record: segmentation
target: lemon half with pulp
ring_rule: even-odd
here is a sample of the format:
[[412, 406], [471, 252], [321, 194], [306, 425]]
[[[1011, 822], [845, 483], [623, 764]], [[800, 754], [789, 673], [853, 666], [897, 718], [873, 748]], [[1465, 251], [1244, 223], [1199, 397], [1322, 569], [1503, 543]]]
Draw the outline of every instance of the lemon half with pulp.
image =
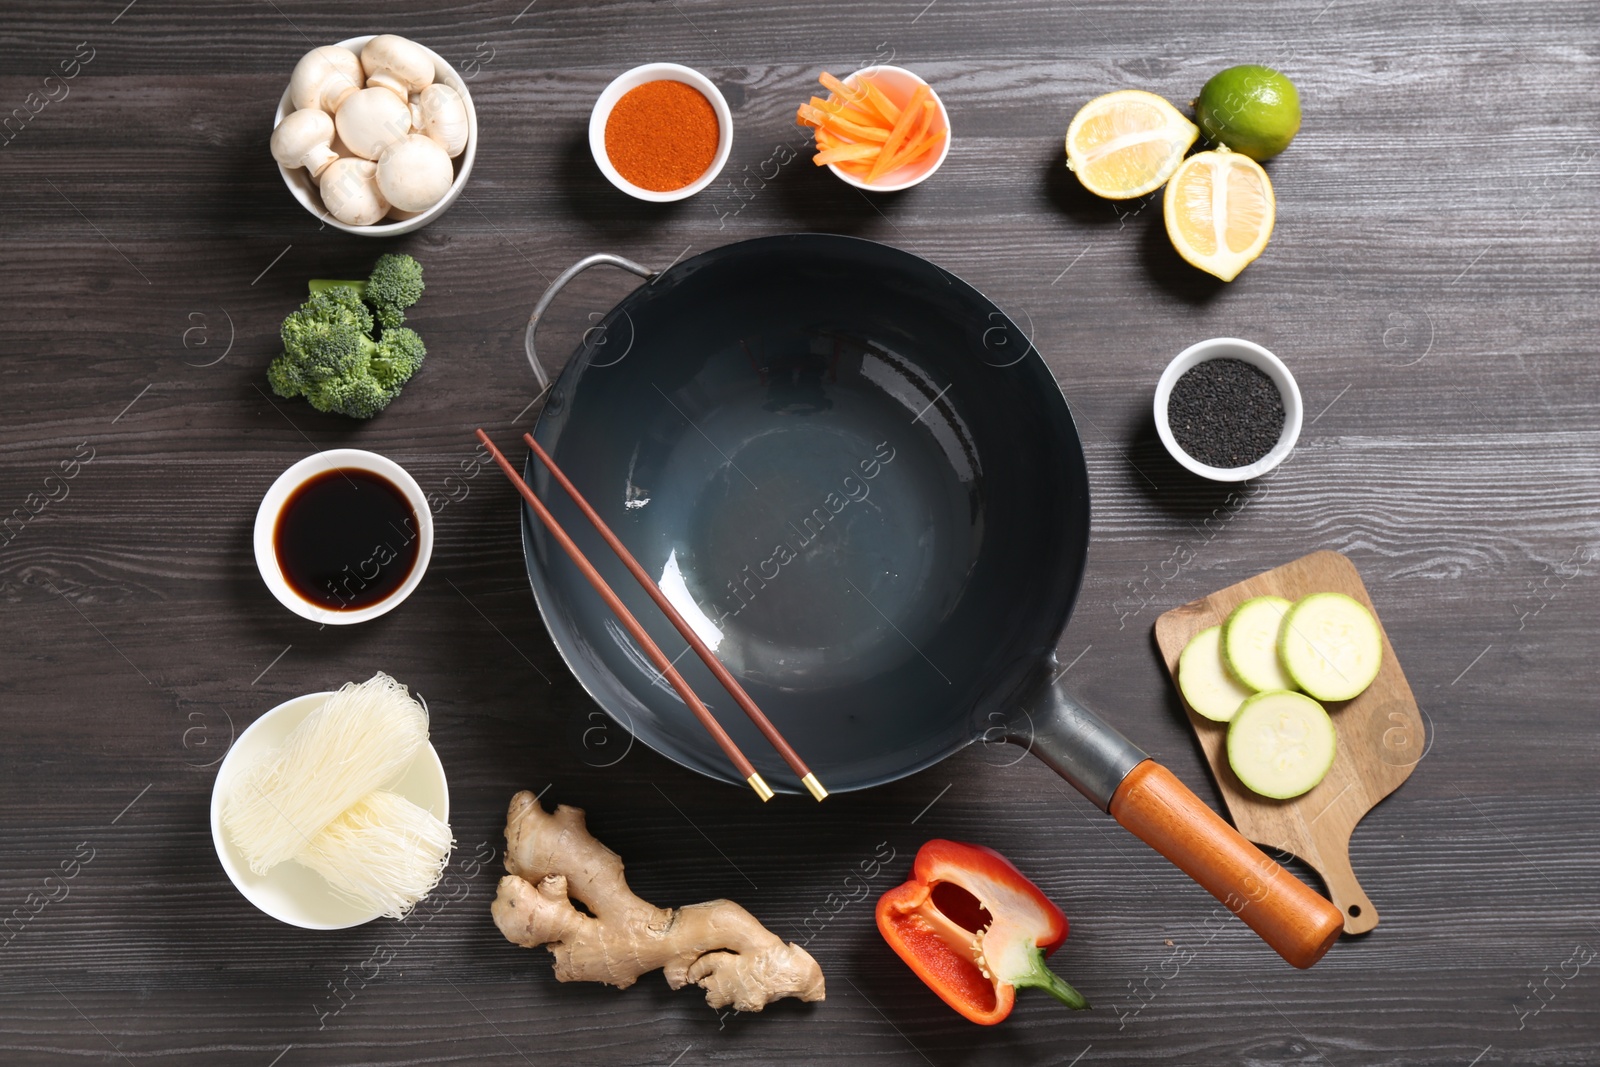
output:
[[1088, 191], [1109, 199], [1129, 199], [1155, 191], [1172, 176], [1199, 135], [1199, 128], [1165, 99], [1142, 90], [1122, 90], [1096, 97], [1079, 110], [1070, 123], [1065, 142], [1068, 165]]
[[1262, 253], [1271, 235], [1275, 220], [1275, 200], [1270, 180], [1258, 163], [1243, 154], [1222, 148], [1197, 154], [1182, 161], [1166, 187], [1163, 200], [1164, 219], [1169, 238], [1180, 255], [1192, 265], [1229, 282]]

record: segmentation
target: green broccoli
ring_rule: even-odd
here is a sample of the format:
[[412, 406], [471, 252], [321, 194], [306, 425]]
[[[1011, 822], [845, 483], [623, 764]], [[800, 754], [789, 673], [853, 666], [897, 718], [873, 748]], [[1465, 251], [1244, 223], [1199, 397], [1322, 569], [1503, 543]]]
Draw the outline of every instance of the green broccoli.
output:
[[385, 254], [379, 258], [369, 276], [362, 298], [374, 308], [377, 318], [386, 329], [398, 327], [405, 321], [404, 310], [418, 302], [425, 288], [421, 265], [409, 255]]
[[366, 281], [355, 281], [315, 279], [310, 282], [310, 292], [315, 293], [343, 287], [354, 289], [365, 302], [373, 307], [378, 321], [386, 328], [399, 327], [405, 320], [404, 310], [418, 302], [425, 288], [421, 265], [408, 255], [390, 253], [380, 257]]
[[[386, 407], [421, 366], [427, 350], [416, 331], [397, 325], [403, 318], [402, 308], [414, 303], [422, 288], [420, 267], [410, 257], [387, 255], [381, 258], [368, 284], [312, 281], [310, 299], [286, 318], [280, 331], [285, 351], [270, 364], [266, 377], [275, 393], [286, 398], [304, 396], [316, 409], [359, 418], [370, 418]], [[386, 300], [375, 311], [383, 330], [374, 338], [375, 318], [368, 306], [375, 288]]]
[[426, 350], [421, 338], [414, 330], [403, 326], [384, 330], [377, 342], [377, 350], [372, 354], [370, 372], [380, 384], [397, 392], [400, 388], [420, 367], [426, 354]]

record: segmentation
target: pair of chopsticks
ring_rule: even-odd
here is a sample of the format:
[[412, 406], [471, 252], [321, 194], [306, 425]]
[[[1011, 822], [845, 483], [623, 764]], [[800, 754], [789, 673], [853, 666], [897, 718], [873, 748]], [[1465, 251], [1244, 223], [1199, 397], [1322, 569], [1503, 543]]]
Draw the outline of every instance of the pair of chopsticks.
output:
[[[475, 435], [562, 548], [731, 761], [747, 783], [764, 802], [775, 793], [657, 645], [526, 482], [480, 427]], [[668, 619], [818, 802], [829, 794], [820, 781], [690, 625], [664, 595], [653, 580], [543, 448], [526, 432], [522, 438]]]

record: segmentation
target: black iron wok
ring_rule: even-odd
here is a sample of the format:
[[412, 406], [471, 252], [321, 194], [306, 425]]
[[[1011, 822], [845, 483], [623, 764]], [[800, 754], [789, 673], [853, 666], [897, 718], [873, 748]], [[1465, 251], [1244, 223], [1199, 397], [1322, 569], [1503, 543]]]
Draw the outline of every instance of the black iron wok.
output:
[[[1083, 578], [1089, 533], [1089, 496], [1083, 449], [1061, 390], [1024, 333], [980, 292], [930, 262], [878, 243], [830, 235], [791, 235], [726, 245], [656, 273], [616, 256], [590, 256], [555, 280], [536, 307], [528, 327], [528, 357], [543, 386], [549, 383], [534, 351], [534, 328], [556, 293], [581, 270], [604, 263], [649, 279], [591, 328], [549, 392], [535, 435], [831, 791], [862, 789], [913, 774], [980, 738], [1018, 741], [1215, 894], [1296, 966], [1310, 966], [1342, 929], [1339, 912], [1243, 839], [1165, 769], [1053, 684], [1053, 652]], [[523, 534], [528, 573], [542, 617], [567, 665], [603, 709], [653, 750], [714, 779], [743, 780], [524, 505]], [[530, 457], [526, 478], [670, 657], [687, 647], [565, 496]], [[800, 786], [694, 655], [676, 664], [775, 789], [796, 793]]]

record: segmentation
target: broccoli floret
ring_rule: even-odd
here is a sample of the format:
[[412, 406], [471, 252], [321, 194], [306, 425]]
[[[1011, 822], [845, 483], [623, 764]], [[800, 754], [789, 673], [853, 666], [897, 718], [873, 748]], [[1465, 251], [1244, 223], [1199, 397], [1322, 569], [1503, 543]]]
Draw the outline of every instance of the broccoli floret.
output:
[[371, 375], [383, 386], [398, 392], [399, 388], [408, 381], [421, 365], [427, 351], [420, 336], [413, 330], [403, 327], [385, 329], [376, 344], [376, 348], [371, 361]]
[[293, 356], [299, 380], [307, 384], [333, 377], [346, 375], [357, 369], [365, 354], [362, 342], [368, 340], [373, 328], [373, 317], [362, 302], [350, 289], [337, 288], [315, 294], [285, 320], [280, 331], [286, 354]]
[[387, 329], [374, 341], [374, 318], [354, 287], [334, 285], [321, 288], [284, 321], [281, 332], [284, 350], [268, 368], [268, 382], [278, 395], [286, 397], [304, 396], [316, 409], [363, 419], [373, 417], [399, 394], [401, 386], [416, 372], [425, 355], [425, 347], [415, 331], [402, 327]]
[[418, 302], [424, 291], [422, 266], [408, 255], [390, 253], [380, 257], [369, 276], [362, 296], [375, 310], [378, 319], [386, 329], [400, 326], [405, 321], [404, 310]]
[[305, 392], [306, 384], [296, 362], [284, 352], [274, 359], [267, 369], [267, 379], [272, 390], [280, 397], [289, 398], [300, 396]]
[[373, 325], [373, 318], [364, 305], [349, 289], [335, 289], [316, 294], [285, 320], [280, 330], [285, 351], [268, 367], [268, 382], [278, 395], [290, 398], [303, 395], [320, 382], [357, 373], [368, 357], [366, 346], [373, 344], [367, 336]]
[[398, 395], [399, 389], [386, 389], [371, 375], [331, 379], [311, 387], [304, 396], [317, 410], [336, 413], [356, 418], [367, 419], [377, 415]]
[[315, 279], [308, 284], [312, 294], [342, 288], [351, 289], [375, 310], [378, 321], [386, 328], [399, 327], [405, 320], [404, 311], [420, 299], [425, 288], [421, 265], [409, 255], [391, 253], [381, 256], [366, 281]]

